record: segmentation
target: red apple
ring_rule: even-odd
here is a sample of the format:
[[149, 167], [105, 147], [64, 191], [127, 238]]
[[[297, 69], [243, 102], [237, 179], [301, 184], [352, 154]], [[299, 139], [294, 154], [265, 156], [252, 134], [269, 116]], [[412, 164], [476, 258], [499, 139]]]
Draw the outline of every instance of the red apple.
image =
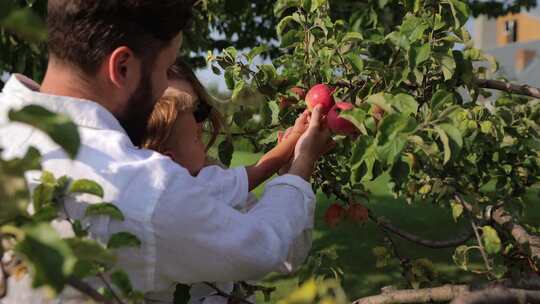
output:
[[322, 107], [322, 114], [327, 114], [335, 103], [334, 98], [332, 95], [333, 89], [324, 84], [317, 84], [309, 90], [306, 96], [306, 102], [309, 110], [313, 110], [314, 107], [320, 104]]
[[281, 96], [280, 99], [279, 106], [280, 110], [282, 110], [286, 109], [292, 105], [297, 103], [298, 102], [296, 99], [289, 97], [285, 96]]
[[345, 210], [340, 204], [336, 203], [335, 203], [331, 205], [330, 205], [326, 211], [324, 217], [325, 222], [329, 227], [334, 228], [337, 226], [342, 219], [345, 214]]
[[355, 107], [351, 103], [343, 102], [337, 102], [332, 108], [329, 112], [327, 118], [328, 127], [336, 134], [349, 136], [358, 135], [359, 131], [354, 124], [347, 120], [339, 116], [341, 111], [351, 110]]
[[306, 95], [306, 91], [302, 88], [297, 86], [290, 88], [290, 92], [297, 96], [298, 98], [298, 99], [302, 100], [304, 99]]
[[351, 221], [355, 223], [363, 223], [367, 221], [369, 216], [369, 211], [366, 207], [359, 203], [353, 203], [347, 208], [346, 212], [347, 218]]

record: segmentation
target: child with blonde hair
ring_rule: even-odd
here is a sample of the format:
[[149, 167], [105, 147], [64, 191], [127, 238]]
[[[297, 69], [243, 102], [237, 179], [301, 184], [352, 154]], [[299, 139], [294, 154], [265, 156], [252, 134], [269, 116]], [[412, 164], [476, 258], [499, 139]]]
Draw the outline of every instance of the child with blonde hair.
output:
[[[241, 212], [248, 212], [256, 202], [256, 198], [249, 192], [271, 177], [288, 164], [293, 155], [296, 143], [309, 125], [309, 113], [305, 112], [297, 119], [294, 126], [288, 130], [276, 147], [264, 155], [256, 164], [242, 168], [227, 169], [208, 158], [207, 151], [215, 142], [222, 127], [222, 117], [212, 106], [211, 98], [190, 68], [180, 58], [169, 70], [169, 87], [156, 105], [150, 119], [142, 147], [154, 150], [168, 156], [174, 161], [187, 170], [196, 178], [202, 179], [214, 187], [210, 190], [223, 204], [227, 204]], [[275, 271], [292, 272], [306, 257], [311, 245], [311, 229], [299, 235], [290, 247], [288, 258], [280, 265], [276, 265]], [[220, 296], [207, 284], [194, 284], [191, 289], [191, 303], [227, 303], [227, 299]], [[234, 289], [240, 288], [240, 284], [228, 283], [220, 283], [216, 285], [220, 290], [232, 293]], [[209, 124], [210, 134], [207, 145], [203, 141], [204, 124]]]

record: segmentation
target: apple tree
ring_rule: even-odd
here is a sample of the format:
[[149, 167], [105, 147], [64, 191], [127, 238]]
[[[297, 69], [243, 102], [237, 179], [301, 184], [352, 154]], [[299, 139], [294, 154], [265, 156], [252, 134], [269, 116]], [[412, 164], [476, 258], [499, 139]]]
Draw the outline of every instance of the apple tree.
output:
[[[471, 286], [430, 286], [429, 274], [432, 266], [429, 260], [399, 260], [410, 290], [389, 291], [371, 298], [359, 299], [357, 303], [386, 303], [442, 301], [473, 301], [487, 294], [500, 303], [519, 296], [538, 300], [538, 278], [540, 263], [540, 227], [521, 222], [528, 210], [525, 196], [538, 190], [540, 166], [540, 90], [527, 86], [508, 83], [499, 76], [495, 60], [474, 47], [465, 25], [471, 14], [470, 6], [462, 0], [403, 0], [363, 1], [364, 8], [353, 12], [347, 20], [332, 17], [332, 9], [339, 1], [317, 0], [280, 0], [275, 2], [274, 13], [279, 20], [275, 31], [281, 55], [268, 64], [254, 65], [254, 58], [268, 50], [269, 45], [261, 45], [244, 54], [231, 47], [216, 55], [210, 52], [207, 57], [216, 73], [223, 74], [227, 85], [232, 91], [231, 103], [238, 109], [231, 114], [230, 121], [242, 136], [250, 136], [261, 146], [274, 143], [283, 129], [289, 127], [300, 112], [319, 104], [326, 110], [328, 126], [335, 132], [336, 148], [319, 163], [314, 179], [315, 188], [339, 200], [329, 208], [325, 216], [329, 225], [337, 225], [344, 218], [360, 221], [372, 220], [391, 239], [397, 237], [431, 248], [455, 248], [454, 261], [460, 268], [483, 277], [486, 283], [475, 292]], [[390, 175], [390, 189], [395, 197], [405, 198], [411, 205], [426, 201], [450, 209], [456, 222], [456, 236], [443, 236], [438, 240], [423, 239], [413, 231], [405, 231], [385, 219], [380, 218], [360, 202], [370, 197], [366, 184], [384, 174]], [[374, 248], [373, 252], [381, 258], [399, 258], [391, 241], [387, 246]], [[233, 147], [227, 138], [220, 146], [220, 155], [227, 159]], [[471, 259], [478, 256], [482, 267], [473, 266]]]

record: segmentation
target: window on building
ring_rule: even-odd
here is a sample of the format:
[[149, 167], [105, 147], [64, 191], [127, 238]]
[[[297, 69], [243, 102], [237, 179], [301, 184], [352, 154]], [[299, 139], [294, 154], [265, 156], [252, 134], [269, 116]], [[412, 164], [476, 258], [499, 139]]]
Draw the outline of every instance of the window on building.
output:
[[505, 32], [507, 39], [507, 43], [510, 43], [517, 42], [518, 37], [517, 32], [518, 25], [516, 20], [509, 20], [505, 22]]

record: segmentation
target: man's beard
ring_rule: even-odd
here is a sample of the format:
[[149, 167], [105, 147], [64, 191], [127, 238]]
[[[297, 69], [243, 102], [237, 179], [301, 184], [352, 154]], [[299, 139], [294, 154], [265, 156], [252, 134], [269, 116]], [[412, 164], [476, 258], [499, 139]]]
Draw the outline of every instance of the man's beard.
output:
[[136, 146], [140, 146], [145, 135], [145, 134], [149, 119], [154, 108], [156, 102], [153, 98], [153, 89], [150, 76], [150, 73], [144, 73], [136, 90], [127, 102], [127, 109], [120, 121], [120, 123], [126, 132], [132, 143]]

